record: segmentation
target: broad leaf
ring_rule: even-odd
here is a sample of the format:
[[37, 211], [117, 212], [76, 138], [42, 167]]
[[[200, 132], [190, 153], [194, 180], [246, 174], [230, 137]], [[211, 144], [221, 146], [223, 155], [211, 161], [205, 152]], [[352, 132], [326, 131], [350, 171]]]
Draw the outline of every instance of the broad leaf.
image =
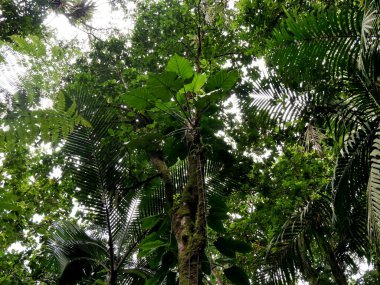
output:
[[172, 72], [165, 72], [161, 74], [151, 74], [148, 79], [147, 86], [150, 93], [156, 98], [158, 98], [166, 102], [170, 100], [177, 92], [183, 85], [182, 81], [178, 79], [177, 73]]
[[242, 253], [246, 253], [250, 252], [251, 248], [251, 246], [244, 242], [237, 240], [236, 240], [229, 238], [219, 237], [214, 243], [215, 247], [223, 254], [229, 257], [235, 257], [235, 253], [237, 252]]
[[185, 85], [184, 90], [185, 88], [185, 92], [191, 91], [192, 92], [197, 92], [203, 87], [207, 80], [207, 76], [204, 74], [200, 74], [196, 73], [193, 78], [193, 81], [189, 84]]
[[225, 70], [222, 70], [210, 77], [205, 87], [206, 91], [209, 92], [219, 89], [222, 89], [226, 91], [230, 90], [236, 83], [239, 78], [239, 74], [238, 72], [234, 70], [229, 72]]
[[159, 240], [153, 240], [155, 241], [143, 242], [141, 243], [140, 248], [145, 251], [150, 251], [155, 249], [166, 245], [167, 243], [165, 241]]
[[211, 207], [210, 211], [212, 208], [214, 212], [223, 213], [227, 213], [228, 209], [228, 208], [226, 204], [222, 198], [218, 196], [213, 195], [215, 196], [211, 196], [208, 200], [208, 203]]
[[241, 268], [236, 266], [232, 266], [232, 267], [225, 269], [224, 272], [225, 276], [234, 284], [239, 285], [249, 285], [250, 283], [248, 277], [245, 272]]
[[147, 230], [152, 228], [156, 225], [161, 221], [160, 215], [157, 215], [153, 216], [147, 217], [142, 220], [142, 229]]
[[220, 219], [216, 219], [216, 218], [212, 216], [208, 216], [207, 220], [207, 224], [210, 228], [218, 233], [225, 233], [226, 231], [222, 222]]
[[192, 78], [193, 74], [193, 68], [190, 62], [186, 59], [176, 54], [169, 60], [169, 61], [167, 65], [166, 70], [170, 72], [174, 72], [178, 75], [184, 79]]
[[210, 275], [211, 273], [211, 267], [210, 262], [205, 253], [204, 252], [201, 258], [201, 266], [202, 270], [206, 275]]
[[154, 251], [159, 248], [167, 245], [167, 242], [163, 241], [159, 236], [157, 233], [152, 233], [145, 237], [141, 242], [139, 247], [140, 249], [139, 256], [146, 256], [150, 254]]
[[128, 93], [124, 96], [123, 100], [128, 106], [140, 111], [144, 110], [149, 105], [149, 101], [148, 101], [150, 96], [149, 92], [147, 88], [139, 88]]

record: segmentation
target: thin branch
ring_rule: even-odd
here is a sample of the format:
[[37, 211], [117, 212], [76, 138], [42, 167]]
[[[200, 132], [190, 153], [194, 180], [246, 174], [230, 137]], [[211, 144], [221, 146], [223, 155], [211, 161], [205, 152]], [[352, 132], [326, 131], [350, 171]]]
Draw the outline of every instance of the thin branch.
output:
[[126, 188], [121, 189], [124, 191], [127, 191], [136, 189], [144, 185], [145, 184], [146, 184], [158, 177], [162, 175], [158, 173], [159, 174], [156, 174], [146, 179], [147, 180], [140, 181], [134, 185]]

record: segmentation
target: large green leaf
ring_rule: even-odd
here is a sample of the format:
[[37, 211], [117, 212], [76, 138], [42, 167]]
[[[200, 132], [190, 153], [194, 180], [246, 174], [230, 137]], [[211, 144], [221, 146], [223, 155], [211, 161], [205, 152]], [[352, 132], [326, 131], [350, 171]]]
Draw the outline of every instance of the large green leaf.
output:
[[155, 216], [150, 216], [143, 219], [142, 222], [142, 226], [141, 224], [142, 229], [147, 230], [152, 228], [156, 225], [162, 220], [160, 215], [153, 215]]
[[177, 92], [183, 85], [183, 83], [178, 77], [176, 73], [172, 72], [166, 72], [159, 74], [151, 74], [148, 80], [147, 85], [149, 92], [155, 97], [153, 98], [158, 98], [166, 102], [170, 100]]
[[169, 60], [169, 61], [167, 65], [166, 70], [170, 72], [174, 72], [178, 75], [184, 79], [192, 78], [193, 74], [193, 68], [190, 62], [186, 59], [176, 54]]
[[210, 207], [207, 217], [207, 223], [210, 228], [219, 233], [225, 233], [225, 229], [222, 220], [224, 220], [228, 219], [228, 208], [225, 202], [221, 196], [217, 195], [211, 195], [208, 199], [208, 204]]
[[160, 247], [167, 246], [168, 244], [166, 241], [162, 240], [158, 234], [156, 233], [151, 233], [143, 239], [140, 243], [139, 247], [140, 249], [139, 256], [146, 256], [150, 254]]
[[210, 262], [205, 253], [203, 253], [201, 259], [201, 266], [202, 270], [206, 275], [210, 275], [211, 273], [211, 267]]
[[227, 278], [234, 284], [239, 285], [249, 285], [250, 283], [247, 274], [240, 268], [234, 265], [234, 266], [231, 267], [224, 270], [224, 273]]
[[124, 96], [123, 101], [125, 103], [130, 107], [134, 108], [137, 110], [141, 111], [145, 109], [149, 105], [149, 101], [150, 96], [149, 92], [147, 88], [139, 88], [130, 92], [129, 92]]
[[229, 238], [219, 237], [214, 243], [215, 246], [218, 250], [220, 252], [225, 256], [234, 258], [236, 256], [236, 252], [245, 253], [249, 252], [251, 249], [250, 245], [247, 244], [247, 243]]
[[225, 230], [223, 223], [220, 219], [216, 219], [216, 218], [212, 216], [208, 216], [207, 219], [207, 224], [210, 228], [218, 233], [224, 233], [226, 232], [226, 228]]
[[185, 85], [184, 90], [186, 92], [190, 91], [193, 92], [197, 92], [203, 87], [207, 80], [207, 75], [203, 74], [200, 74], [196, 73], [193, 78], [192, 82], [188, 84]]
[[222, 89], [226, 91], [230, 90], [236, 83], [239, 78], [239, 74], [236, 70], [232, 71], [229, 72], [225, 70], [222, 70], [210, 77], [205, 87], [206, 92], [210, 92], [218, 89]]

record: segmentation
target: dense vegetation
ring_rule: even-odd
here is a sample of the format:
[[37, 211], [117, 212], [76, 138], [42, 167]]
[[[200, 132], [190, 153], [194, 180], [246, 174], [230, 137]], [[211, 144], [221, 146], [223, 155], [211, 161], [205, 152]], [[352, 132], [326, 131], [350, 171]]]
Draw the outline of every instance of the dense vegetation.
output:
[[[0, 4], [0, 66], [6, 80], [0, 81], [1, 102], [0, 155], [0, 284], [180, 284], [326, 284], [380, 284], [380, 52], [379, 48], [380, 4], [378, 0], [364, 1], [224, 0], [147, 1], [109, 0], [112, 8], [133, 17], [134, 27], [129, 34], [117, 29], [97, 29], [92, 26], [97, 16], [98, 2], [89, 0], [55, 1], [4, 0]], [[77, 42], [57, 39], [44, 20], [51, 13], [66, 17], [70, 24], [87, 33], [89, 46], [85, 47]], [[358, 269], [364, 265], [370, 265], [366, 273]]]

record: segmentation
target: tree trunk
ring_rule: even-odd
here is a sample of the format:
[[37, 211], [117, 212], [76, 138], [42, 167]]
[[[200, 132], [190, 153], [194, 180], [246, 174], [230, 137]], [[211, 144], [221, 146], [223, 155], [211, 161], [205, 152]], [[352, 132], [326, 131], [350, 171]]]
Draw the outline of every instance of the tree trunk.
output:
[[172, 209], [173, 205], [173, 196], [175, 192], [175, 187], [173, 184], [169, 169], [164, 158], [164, 156], [162, 150], [159, 150], [155, 152], [152, 152], [149, 154], [151, 163], [152, 163], [161, 175], [163, 181], [165, 186], [165, 199], [167, 204], [168, 212]]
[[196, 113], [193, 120], [189, 123], [186, 137], [189, 151], [188, 162], [188, 180], [186, 185], [183, 190], [179, 204], [175, 206], [172, 219], [172, 228], [177, 241], [178, 249], [178, 259], [179, 285], [194, 285], [201, 284], [202, 276], [201, 264], [206, 244], [206, 216], [205, 193], [204, 168], [203, 148], [200, 137], [199, 126], [199, 117]]
[[110, 270], [109, 274], [108, 272], [107, 280], [107, 284], [110, 285], [115, 285], [117, 284], [116, 280], [117, 282], [117, 275], [116, 271], [112, 270]]

